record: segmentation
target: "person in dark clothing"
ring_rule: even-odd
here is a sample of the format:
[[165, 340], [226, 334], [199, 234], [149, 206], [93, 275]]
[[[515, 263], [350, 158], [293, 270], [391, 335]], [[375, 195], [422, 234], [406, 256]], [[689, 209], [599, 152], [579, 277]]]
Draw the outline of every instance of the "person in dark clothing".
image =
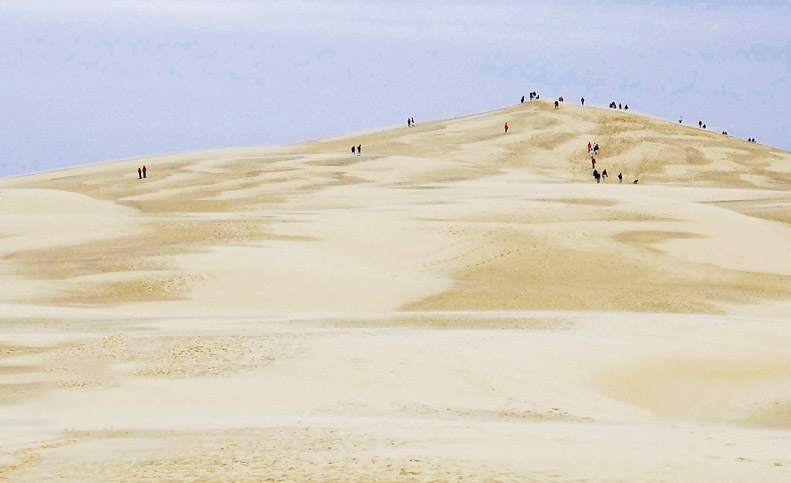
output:
[[606, 169], [604, 169], [601, 174], [602, 180], [603, 182], [608, 176], [608, 174]]
[[624, 110], [628, 110], [629, 109], [628, 104], [626, 105], [624, 105]]
[[618, 105], [618, 109], [622, 109], [622, 106], [620, 102]]
[[415, 123], [414, 118], [410, 118], [411, 122], [411, 124], [414, 128]]
[[622, 183], [623, 178], [622, 173], [619, 173], [618, 175], [619, 183]]
[[522, 96], [520, 102], [520, 103], [524, 103], [524, 98], [525, 100], [524, 96]]
[[706, 124], [703, 124], [702, 128], [703, 126], [703, 129], [706, 129]]
[[556, 100], [554, 103], [555, 110], [556, 109], [560, 108], [559, 107], [559, 102]]
[[702, 128], [702, 121], [699, 121], [699, 128]]
[[142, 170], [143, 179], [144, 178], [146, 178], [147, 169], [145, 165], [143, 165]]
[[138, 173], [139, 179], [142, 179], [142, 171], [140, 167], [138, 169]]
[[596, 182], [596, 183], [600, 183], [601, 176], [599, 172], [595, 169], [593, 171], [593, 176]]
[[596, 160], [595, 157], [591, 157], [592, 168], [595, 169]]
[[357, 147], [357, 155], [360, 156], [361, 154], [361, 145], [360, 143]]
[[598, 155], [599, 147], [598, 143], [594, 143], [593, 146], [593, 153], [594, 155]]
[[408, 118], [408, 127], [412, 127], [412, 125], [411, 118]]
[[585, 100], [583, 96], [581, 99], [581, 105], [584, 106]]
[[355, 155], [356, 148], [357, 147], [353, 146], [352, 145], [351, 150], [352, 155]]

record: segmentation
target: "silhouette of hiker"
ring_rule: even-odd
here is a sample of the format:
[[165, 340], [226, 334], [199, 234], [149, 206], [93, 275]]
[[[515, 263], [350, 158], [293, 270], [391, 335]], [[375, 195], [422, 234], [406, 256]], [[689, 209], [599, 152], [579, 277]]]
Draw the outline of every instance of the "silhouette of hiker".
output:
[[522, 95], [520, 103], [524, 103], [524, 101], [525, 97], [523, 96]]
[[411, 125], [414, 126], [415, 124], [414, 118], [410, 118], [411, 122]]
[[584, 106], [585, 100], [583, 96], [581, 99], [581, 105]]
[[679, 122], [678, 120], [679, 124], [682, 124], [683, 117], [680, 117]]
[[138, 173], [139, 179], [142, 179], [142, 171], [140, 167], [138, 169]]
[[587, 146], [589, 154], [592, 154], [593, 150], [591, 142], [590, 143], [589, 141]]
[[593, 171], [593, 176], [595, 179], [596, 183], [600, 183], [601, 177], [600, 173], [595, 169]]
[[618, 175], [619, 183], [622, 183], [623, 178], [622, 173], [619, 173]]
[[361, 154], [361, 145], [360, 143], [357, 147], [357, 155], [360, 156]]
[[356, 149], [354, 145], [353, 147], [352, 145], [351, 150], [352, 155], [356, 154], [355, 153], [355, 149]]
[[699, 128], [702, 128], [702, 121], [699, 121]]
[[504, 130], [506, 134], [508, 132], [508, 128], [509, 128], [507, 121], [504, 125]]
[[144, 178], [146, 178], [147, 169], [145, 165], [143, 165], [142, 170], [143, 179]]
[[618, 105], [618, 109], [622, 109], [622, 106], [620, 102]]
[[412, 127], [412, 125], [411, 118], [408, 118], [408, 127]]
[[703, 126], [703, 129], [706, 129], [706, 124], [703, 124], [702, 128]]
[[608, 174], [606, 169], [604, 169], [601, 174], [602, 180], [603, 182], [608, 176]]
[[628, 109], [628, 104], [626, 105], [624, 105], [624, 110], [628, 110], [629, 108]]
[[598, 155], [599, 147], [598, 143], [594, 143], [593, 146], [593, 154]]
[[559, 102], [556, 100], [554, 103], [555, 110], [556, 109], [560, 108], [559, 107]]
[[595, 169], [596, 160], [595, 157], [591, 157], [592, 168]]

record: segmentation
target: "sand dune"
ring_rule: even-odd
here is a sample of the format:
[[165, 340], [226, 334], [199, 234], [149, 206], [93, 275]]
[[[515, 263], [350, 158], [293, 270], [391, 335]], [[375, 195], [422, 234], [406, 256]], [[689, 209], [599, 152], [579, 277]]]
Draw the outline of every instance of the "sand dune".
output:
[[[791, 241], [791, 153], [631, 112], [532, 102], [498, 111], [273, 148], [230, 149], [126, 160], [0, 180], [0, 462], [0, 480], [52, 479], [351, 480], [648, 480], [789, 481], [791, 474], [791, 257], [786, 249]], [[587, 141], [600, 143], [597, 167], [611, 174], [604, 184], [593, 183]], [[138, 181], [136, 169], [147, 165], [149, 178]], [[351, 144], [363, 145], [362, 156], [351, 156]]]

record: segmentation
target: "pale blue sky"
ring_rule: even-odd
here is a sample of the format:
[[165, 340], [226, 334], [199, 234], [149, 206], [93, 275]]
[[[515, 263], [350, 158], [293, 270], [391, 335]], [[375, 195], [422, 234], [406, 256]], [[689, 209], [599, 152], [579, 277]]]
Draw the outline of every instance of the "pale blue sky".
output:
[[575, 102], [583, 95], [590, 104], [605, 105], [612, 100], [625, 102], [636, 111], [693, 124], [702, 119], [709, 128], [791, 150], [786, 122], [791, 112], [791, 10], [790, 2], [593, 1], [464, 1], [436, 3], [408, 0], [399, 1], [103, 0], [0, 0], [0, 176], [147, 155], [221, 147], [275, 145], [403, 124], [410, 115], [419, 121], [481, 112], [513, 104], [533, 89], [546, 98], [564, 97]]

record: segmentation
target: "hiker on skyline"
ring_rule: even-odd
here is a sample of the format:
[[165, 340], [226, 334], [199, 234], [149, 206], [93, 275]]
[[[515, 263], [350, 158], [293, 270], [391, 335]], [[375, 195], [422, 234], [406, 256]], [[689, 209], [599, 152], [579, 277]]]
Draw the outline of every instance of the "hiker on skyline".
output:
[[585, 99], [583, 96], [581, 99], [581, 105], [584, 106], [585, 100]]

